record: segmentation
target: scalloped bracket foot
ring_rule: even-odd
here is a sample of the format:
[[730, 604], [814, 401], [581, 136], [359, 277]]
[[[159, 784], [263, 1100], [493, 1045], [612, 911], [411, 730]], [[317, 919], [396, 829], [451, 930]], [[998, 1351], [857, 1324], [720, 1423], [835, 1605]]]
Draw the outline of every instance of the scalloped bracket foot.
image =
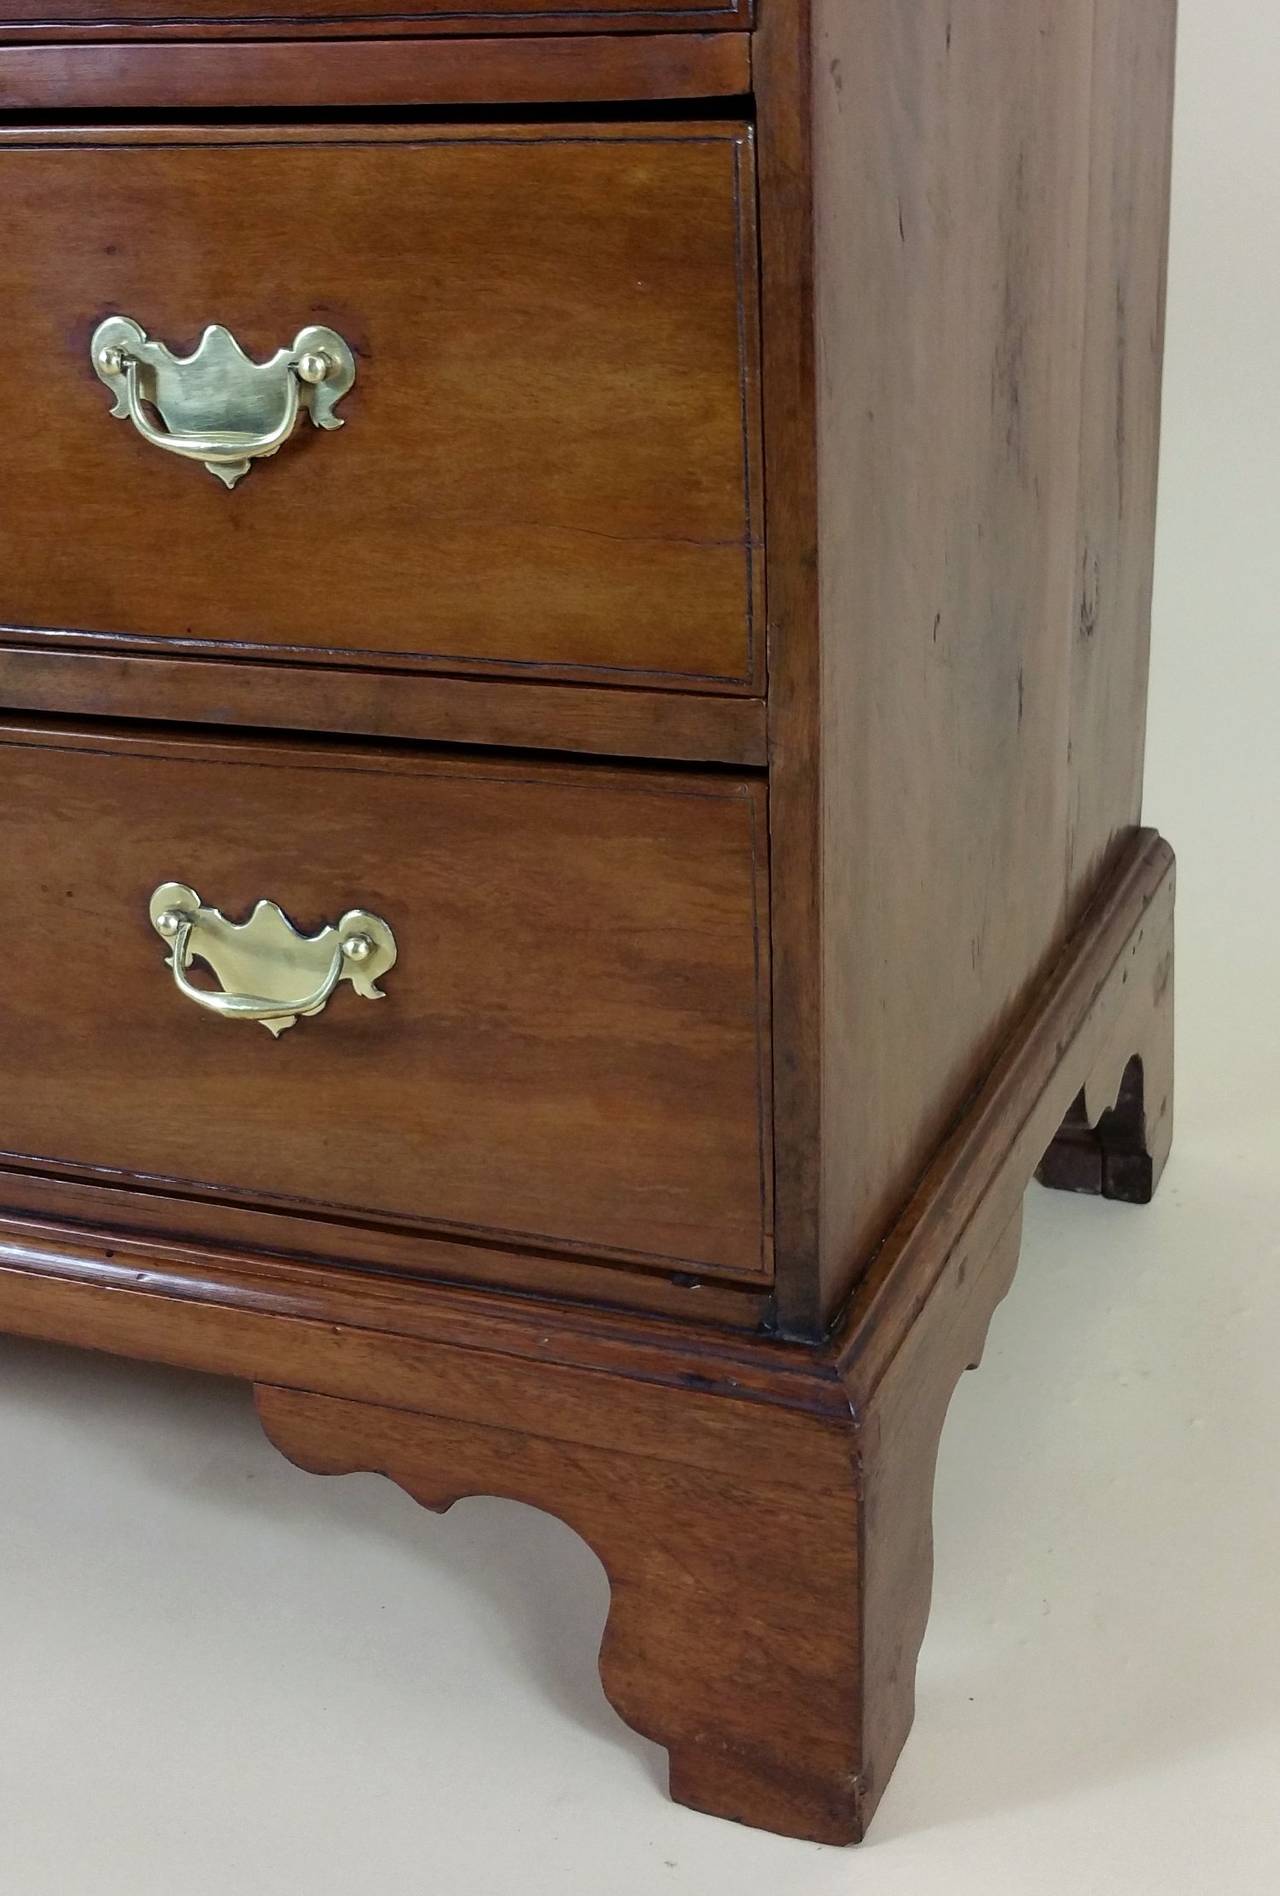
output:
[[778, 1388], [763, 1400], [630, 1383], [602, 1392], [597, 1376], [565, 1381], [549, 1401], [539, 1365], [529, 1364], [519, 1404], [531, 1426], [502, 1426], [259, 1384], [254, 1392], [267, 1437], [295, 1464], [314, 1473], [382, 1472], [427, 1508], [441, 1513], [464, 1494], [500, 1495], [540, 1507], [573, 1527], [599, 1556], [611, 1582], [611, 1602], [598, 1662], [605, 1694], [625, 1723], [668, 1750], [671, 1797], [696, 1810], [786, 1835], [839, 1845], [859, 1841], [912, 1723], [916, 1656], [925, 1630], [931, 1590], [934, 1469], [942, 1427], [956, 1382], [981, 1349], [992, 1312], [1011, 1282], [1018, 1255], [1020, 1215], [993, 1246], [981, 1228], [952, 1257], [919, 1320], [862, 1407], [855, 1407], [830, 1355], [814, 1353], [807, 1371], [791, 1352], [786, 1405]]
[[381, 1472], [436, 1512], [466, 1494], [500, 1495], [542, 1508], [572, 1526], [600, 1557], [611, 1583], [611, 1603], [598, 1663], [606, 1695], [625, 1722], [669, 1751], [672, 1798], [697, 1809], [787, 1834], [839, 1843], [858, 1840], [862, 1829], [858, 1699], [858, 1518], [852, 1432], [848, 1415], [815, 1415], [635, 1384], [602, 1391], [595, 1376], [548, 1393], [537, 1365], [529, 1365], [525, 1427], [497, 1427], [261, 1385], [255, 1395], [266, 1434], [293, 1463], [316, 1473]]
[[1173, 1131], [1174, 1051], [1174, 945], [1171, 919], [1166, 933], [1134, 979], [1132, 996], [1036, 1171], [1037, 1179], [1046, 1187], [1140, 1205], [1151, 1202], [1169, 1156]]

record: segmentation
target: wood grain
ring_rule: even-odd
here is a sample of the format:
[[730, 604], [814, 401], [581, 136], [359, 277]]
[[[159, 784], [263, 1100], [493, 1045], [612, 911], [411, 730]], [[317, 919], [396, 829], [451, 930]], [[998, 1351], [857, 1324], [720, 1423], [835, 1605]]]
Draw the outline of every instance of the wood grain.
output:
[[[151, 0], [17, 0], [0, 25], [0, 102], [45, 111], [513, 105], [636, 100], [635, 122], [442, 124], [0, 128], [0, 299], [29, 421], [0, 452], [0, 702], [65, 718], [40, 730], [0, 722], [0, 911], [21, 920], [0, 1001], [0, 1328], [250, 1380], [270, 1437], [303, 1468], [381, 1471], [433, 1509], [469, 1493], [501, 1493], [561, 1515], [598, 1550], [613, 1588], [601, 1676], [620, 1715], [669, 1750], [673, 1796], [702, 1810], [827, 1843], [861, 1837], [908, 1731], [931, 1588], [933, 1468], [949, 1401], [1015, 1271], [1027, 1181], [1145, 1200], [1172, 1134], [1173, 860], [1139, 821], [1168, 202], [1173, 0], [770, 0], [748, 47], [748, 11], [495, 0], [482, 13], [373, 0], [210, 1], [177, 20]], [[109, 421], [86, 345], [104, 313], [122, 309], [180, 348], [216, 319], [264, 354], [316, 319], [351, 336], [361, 368], [341, 437], [295, 442], [230, 496]], [[275, 1044], [259, 1027], [218, 1023], [175, 995], [146, 901], [171, 876], [238, 916], [267, 894], [310, 930], [356, 903], [388, 915], [402, 951], [378, 1009], [346, 994]], [[704, 124], [641, 102], [744, 94]]]
[[[0, 1150], [12, 1160], [48, 1160], [65, 1172], [307, 1212], [749, 1278], [770, 1274], [766, 884], [761, 787], [737, 781], [419, 756], [0, 729], [1, 908], [58, 949], [55, 981], [42, 954], [21, 959], [5, 983]], [[377, 1007], [346, 992], [277, 1041], [257, 1025], [216, 1020], [176, 994], [147, 911], [152, 890], [176, 878], [236, 920], [267, 896], [307, 933], [357, 906], [388, 918], [401, 953]]]
[[321, 1215], [302, 1209], [270, 1209], [151, 1186], [74, 1177], [56, 1163], [0, 1164], [0, 1217], [6, 1230], [52, 1242], [71, 1227], [80, 1243], [94, 1237], [118, 1255], [184, 1257], [236, 1247], [239, 1264], [250, 1272], [259, 1258], [276, 1268], [282, 1256], [303, 1269], [337, 1267], [345, 1276], [356, 1309], [378, 1280], [405, 1280], [410, 1298], [421, 1281], [576, 1301], [607, 1309], [651, 1312], [686, 1323], [749, 1331], [770, 1327], [770, 1288], [766, 1278], [739, 1282], [654, 1264], [440, 1236], [425, 1230]]
[[312, 38], [339, 35], [456, 35], [461, 25], [468, 34], [525, 34], [542, 32], [619, 33], [652, 30], [742, 29], [752, 25], [751, 0], [725, 0], [724, 5], [689, 6], [678, 0], [556, 0], [541, 6], [537, 0], [199, 0], [198, 7], [178, 12], [173, 0], [6, 0], [0, 40], [30, 37], [71, 40], [100, 38], [104, 32], [141, 39], [202, 40], [234, 35], [261, 41], [266, 34]]
[[317, 1474], [382, 1471], [426, 1506], [442, 1512], [464, 1494], [495, 1493], [540, 1507], [554, 1493], [555, 1511], [595, 1549], [610, 1578], [613, 1597], [599, 1662], [606, 1695], [626, 1722], [669, 1750], [671, 1796], [683, 1804], [760, 1827], [841, 1844], [857, 1834], [853, 1787], [858, 1783], [858, 1515], [848, 1427], [814, 1422], [796, 1445], [797, 1463], [783, 1482], [690, 1474], [664, 1454], [651, 1458], [580, 1449], [570, 1459], [530, 1433], [440, 1425], [435, 1419], [260, 1385], [256, 1398], [267, 1435], [293, 1462]]
[[[821, 965], [827, 912], [821, 865], [825, 702], [820, 679], [819, 530], [817, 475], [818, 392], [814, 300], [815, 239], [811, 108], [812, 32], [808, 0], [776, 0], [762, 13], [754, 60], [758, 112], [764, 431], [767, 497], [768, 714], [771, 851], [777, 1272], [779, 1322], [785, 1332], [813, 1336], [823, 1333], [828, 1313], [823, 1298], [821, 1204], [826, 1155], [822, 1122], [823, 1003]], [[838, 1162], [861, 1166], [861, 1156], [845, 1151]]]
[[916, 1667], [930, 1612], [933, 1584], [933, 1507], [937, 1460], [942, 1431], [957, 1383], [966, 1369], [979, 1365], [993, 1312], [1010, 1288], [1019, 1261], [1022, 1220], [1020, 1207], [993, 1245], [985, 1236], [962, 1244], [948, 1258], [930, 1292], [922, 1317], [902, 1340], [873, 1396], [860, 1407], [859, 1464], [863, 1474], [861, 1529], [864, 1566], [861, 1599], [861, 1643], [863, 1730], [858, 1815], [863, 1830], [879, 1801], [914, 1721]]
[[1163, 931], [1169, 952], [1157, 963], [1155, 986], [1148, 994], [1138, 984], [1130, 1004], [1130, 1015], [1113, 1037], [1109, 1059], [1099, 1062], [1080, 1091], [1036, 1173], [1039, 1181], [1049, 1187], [1135, 1204], [1151, 1202], [1170, 1153], [1173, 1131], [1174, 1065], [1174, 992], [1172, 920]]
[[606, 757], [659, 759], [760, 766], [768, 760], [764, 701], [728, 695], [461, 678], [380, 670], [275, 664], [245, 659], [198, 660], [84, 651], [71, 642], [37, 638], [0, 645], [0, 702], [10, 710], [49, 712], [61, 715], [221, 724], [258, 729], [593, 753]]
[[[922, 1297], [945, 1260], [960, 1261], [965, 1234], [973, 1257], [987, 1255], [1014, 1217], [1027, 1185], [1082, 1088], [1095, 1094], [1109, 1080], [1113, 1086], [1133, 1055], [1155, 1047], [1165, 1029], [1173, 963], [1174, 859], [1167, 843], [1148, 829], [1124, 845], [1115, 866], [988, 1075], [933, 1158], [832, 1330], [842, 1370], [855, 1401], [865, 1406], [910, 1333]], [[1169, 1154], [1162, 1123], [1152, 1116], [1152, 1160], [1158, 1171]]]
[[736, 33], [640, 33], [610, 36], [418, 40], [132, 43], [128, 42], [0, 47], [0, 109], [34, 111], [286, 108], [436, 106], [687, 99], [740, 95], [750, 91], [749, 35]]
[[[8, 211], [0, 283], [15, 368], [30, 404], [22, 443], [0, 448], [0, 624], [72, 633], [80, 643], [441, 669], [759, 692], [764, 658], [753, 629], [759, 579], [751, 133], [743, 125], [553, 127], [0, 133], [0, 189]], [[106, 312], [124, 312], [180, 352], [216, 320], [262, 358], [314, 320], [339, 328], [361, 364], [340, 434], [305, 430], [228, 494], [201, 468], [149, 447], [111, 406], [89, 363], [89, 336]], [[66, 560], [62, 520], [75, 521], [76, 559]]]
[[601, 1663], [606, 1690], [624, 1718], [670, 1750], [672, 1795], [701, 1809], [819, 1841], [849, 1841], [863, 1834], [911, 1721], [915, 1663], [930, 1597], [932, 1484], [939, 1434], [958, 1377], [980, 1358], [987, 1325], [1017, 1262], [1019, 1203], [1038, 1157], [1075, 1097], [1124, 1065], [1125, 1049], [1146, 1042], [1167, 976], [1173, 869], [1167, 849], [1148, 833], [1130, 846], [893, 1234], [873, 1285], [864, 1286], [829, 1343], [808, 1347], [575, 1306], [384, 1281], [293, 1265], [70, 1240], [65, 1233], [0, 1235], [0, 1325], [9, 1330], [242, 1377], [257, 1383], [264, 1426], [287, 1455], [315, 1471], [381, 1470], [431, 1508], [472, 1492], [505, 1494], [562, 1516], [598, 1551], [611, 1577], [612, 1601]]
[[1067, 911], [1077, 915], [1126, 830], [1141, 818], [1163, 362], [1175, 40], [1173, 0], [1097, 0], [1093, 78], [1092, 212], [1085, 284], [1085, 332], [1081, 395], [1081, 497], [1077, 544], [1077, 609], [1073, 630], [1067, 748], [1072, 761], [1067, 838]]
[[[1172, 0], [1121, 12], [1107, 0], [920, 0], [815, 0], [811, 60], [803, 56], [806, 10], [798, 3], [758, 39], [767, 415], [774, 390], [805, 382], [808, 338], [816, 334], [816, 421], [798, 405], [769, 478], [772, 809], [775, 905], [779, 1301], [789, 1329], [815, 1334], [859, 1275], [1091, 895], [1115, 844], [1137, 821], [1154, 492], [1155, 414], [1167, 201]], [[1125, 509], [1114, 551], [1089, 557], [1091, 604], [1082, 609], [1083, 550], [1113, 517], [1122, 485]], [[811, 189], [815, 237], [807, 249], [793, 206]], [[1137, 405], [1116, 447], [1120, 390]]]

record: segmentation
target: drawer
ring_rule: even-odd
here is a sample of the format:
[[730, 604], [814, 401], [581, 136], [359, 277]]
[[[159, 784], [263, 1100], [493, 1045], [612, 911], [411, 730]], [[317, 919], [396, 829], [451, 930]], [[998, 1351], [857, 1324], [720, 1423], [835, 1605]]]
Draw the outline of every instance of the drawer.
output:
[[[343, 1223], [440, 1234], [753, 1282], [770, 1274], [766, 881], [763, 787], [722, 776], [464, 761], [442, 756], [15, 730], [0, 730], [0, 909], [11, 945], [0, 1003], [0, 1144], [6, 1164]], [[322, 1010], [277, 1033], [253, 1019], [221, 1019], [178, 989], [149, 909], [155, 890], [179, 882], [238, 925], [264, 900], [283, 910], [218, 943], [210, 921], [191, 930], [188, 986], [222, 992], [196, 957], [209, 951], [228, 989], [314, 998], [331, 968], [334, 936], [299, 943], [356, 910], [390, 927], [398, 954], [376, 1003], [343, 978]]]
[[56, 38], [113, 30], [126, 33], [162, 30], [166, 38], [185, 35], [208, 39], [223, 34], [306, 33], [537, 32], [550, 28], [579, 31], [700, 29], [750, 26], [750, 0], [727, 0], [701, 7], [687, 5], [686, 0], [202, 0], [192, 9], [177, 9], [173, 0], [5, 0], [0, 39], [10, 32], [43, 30]]
[[[0, 623], [20, 635], [122, 649], [757, 693], [762, 689], [753, 158], [745, 126], [654, 126], [15, 133], [0, 134], [0, 197], [6, 206], [0, 280], [11, 388], [22, 388], [23, 419], [0, 444]], [[250, 397], [269, 437], [300, 402], [296, 432], [231, 486], [170, 447], [242, 422]], [[90, 342], [106, 317], [129, 317], [141, 332], [137, 413], [170, 448], [144, 439], [94, 371]], [[286, 352], [316, 324], [351, 347], [355, 382], [341, 397], [301, 380]], [[257, 381], [224, 335], [183, 367], [143, 360], [152, 344], [188, 359], [215, 325], [262, 368]], [[323, 397], [332, 428], [309, 425]]]

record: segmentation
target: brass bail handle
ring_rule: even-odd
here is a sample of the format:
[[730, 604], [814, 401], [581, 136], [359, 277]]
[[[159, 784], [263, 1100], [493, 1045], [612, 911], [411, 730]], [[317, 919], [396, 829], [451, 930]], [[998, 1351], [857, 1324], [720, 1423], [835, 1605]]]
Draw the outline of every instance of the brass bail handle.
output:
[[[366, 999], [385, 998], [375, 983], [395, 965], [397, 950], [394, 934], [385, 920], [363, 909], [352, 909], [311, 937], [298, 931], [276, 903], [260, 899], [245, 923], [230, 922], [218, 909], [204, 905], [191, 886], [169, 881], [158, 886], [149, 903], [150, 923], [172, 952], [165, 958], [181, 996], [222, 1019], [259, 1022], [276, 1037], [303, 1017], [321, 1013], [344, 978]], [[188, 973], [193, 958], [205, 962], [221, 984], [219, 991], [195, 985]]]
[[320, 325], [306, 326], [265, 364], [253, 361], [224, 326], [209, 326], [192, 356], [178, 357], [163, 343], [152, 340], [132, 317], [112, 316], [98, 325], [90, 342], [91, 360], [96, 374], [115, 397], [111, 415], [128, 420], [147, 444], [201, 463], [230, 489], [249, 471], [253, 461], [275, 455], [293, 433], [304, 411], [317, 429], [334, 430], [345, 425], [333, 408], [353, 387], [357, 370], [352, 349], [336, 331]]

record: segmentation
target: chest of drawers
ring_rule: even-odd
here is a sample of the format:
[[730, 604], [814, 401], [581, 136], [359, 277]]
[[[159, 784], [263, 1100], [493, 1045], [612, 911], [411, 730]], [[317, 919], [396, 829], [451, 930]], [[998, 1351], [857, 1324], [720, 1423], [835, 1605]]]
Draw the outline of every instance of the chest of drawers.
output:
[[929, 1593], [933, 1461], [950, 1397], [1012, 1276], [1029, 1180], [1139, 1202], [1155, 1188], [1171, 1134], [1173, 858], [1140, 818], [1169, 168], [1173, 0], [756, 0], [718, 6], [267, 0], [16, 0], [0, 23], [0, 277], [7, 417], [0, 448], [0, 894], [5, 942], [0, 1108], [0, 1329], [246, 1378], [283, 1453], [319, 1472], [381, 1470], [431, 1508], [483, 1491], [558, 1513], [600, 1553], [614, 1588], [601, 1674], [620, 1715], [668, 1749], [673, 1796], [705, 1811], [820, 1841], [859, 1838], [906, 1735]]

